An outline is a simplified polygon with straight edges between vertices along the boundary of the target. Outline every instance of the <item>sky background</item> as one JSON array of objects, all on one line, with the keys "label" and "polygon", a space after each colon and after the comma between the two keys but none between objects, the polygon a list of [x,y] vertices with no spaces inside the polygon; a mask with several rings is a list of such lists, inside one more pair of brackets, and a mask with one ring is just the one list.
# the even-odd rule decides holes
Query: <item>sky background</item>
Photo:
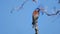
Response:
[{"label": "sky background", "polygon": [[[39,5],[45,8],[48,6],[47,11],[49,13],[54,13],[54,11],[52,10],[54,6],[58,9],[60,9],[60,4],[58,4],[58,0],[38,0],[38,4],[36,4],[33,2],[31,1],[33,0],[29,0],[24,6],[23,9],[19,10],[20,11],[15,11],[11,14],[10,12],[12,8],[20,6],[25,0],[0,0],[0,34],[35,34],[34,29],[32,27],[32,14],[33,12]],[[60,15],[56,16],[47,16],[46,14],[42,15],[40,14],[38,21],[39,33],[40,34],[60,34]]]}]

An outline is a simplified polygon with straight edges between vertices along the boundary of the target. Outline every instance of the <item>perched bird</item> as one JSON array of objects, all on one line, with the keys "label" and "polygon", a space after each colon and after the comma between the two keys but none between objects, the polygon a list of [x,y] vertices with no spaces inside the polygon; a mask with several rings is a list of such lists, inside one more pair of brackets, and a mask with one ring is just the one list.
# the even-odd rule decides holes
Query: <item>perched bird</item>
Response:
[{"label": "perched bird", "polygon": [[33,23],[32,21],[33,28],[37,22],[39,15],[39,11],[41,10],[38,8],[35,10],[34,11],[32,15],[32,17]]}]

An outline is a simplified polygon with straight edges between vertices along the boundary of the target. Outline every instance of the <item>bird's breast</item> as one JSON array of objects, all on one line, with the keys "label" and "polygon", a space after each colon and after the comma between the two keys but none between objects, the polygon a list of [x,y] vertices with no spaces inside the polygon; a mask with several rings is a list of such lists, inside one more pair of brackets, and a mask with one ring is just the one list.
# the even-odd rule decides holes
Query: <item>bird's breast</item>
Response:
[{"label": "bird's breast", "polygon": [[34,11],[33,13],[34,17],[35,15],[39,15],[38,11]]},{"label": "bird's breast", "polygon": [[34,11],[33,14],[34,18],[37,18],[39,16],[39,12],[38,11]]}]

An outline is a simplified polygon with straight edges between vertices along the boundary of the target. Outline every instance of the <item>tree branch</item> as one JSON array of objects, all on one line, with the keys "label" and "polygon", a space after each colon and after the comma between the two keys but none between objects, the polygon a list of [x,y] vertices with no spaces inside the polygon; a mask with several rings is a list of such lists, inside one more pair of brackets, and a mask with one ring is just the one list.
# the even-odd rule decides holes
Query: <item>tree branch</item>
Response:
[{"label": "tree branch", "polygon": [[13,9],[9,12],[12,13],[13,13],[14,10],[18,10],[17,11],[23,8],[24,4],[29,0],[25,0],[21,5],[15,8],[11,8]]},{"label": "tree branch", "polygon": [[50,13],[45,12],[47,16],[49,16],[58,15],[60,12],[60,10],[59,10],[53,14],[48,14]]},{"label": "tree branch", "polygon": [[59,12],[60,14],[60,10],[59,10],[52,14],[50,14],[47,12],[46,12],[44,8],[40,7],[39,8],[40,10],[48,16],[58,15],[59,14],[60,16]]}]

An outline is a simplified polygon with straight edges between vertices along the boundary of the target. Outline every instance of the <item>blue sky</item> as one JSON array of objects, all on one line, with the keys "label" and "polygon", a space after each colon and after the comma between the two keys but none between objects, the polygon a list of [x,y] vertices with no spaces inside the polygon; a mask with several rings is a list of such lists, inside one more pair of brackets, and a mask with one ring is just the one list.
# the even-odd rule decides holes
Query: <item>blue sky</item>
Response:
[{"label": "blue sky", "polygon": [[[21,10],[17,12],[18,11],[15,11],[11,14],[10,12],[12,8],[16,7],[22,4],[24,0],[17,0],[19,1],[15,0],[0,0],[0,34],[34,34],[35,33],[33,28],[32,27],[32,23],[31,25],[32,21],[32,14],[33,12],[38,6],[39,5],[45,8],[47,6],[48,6],[48,10],[47,8],[48,13],[52,13],[53,11],[52,10],[54,6],[58,9],[60,9],[59,5],[60,7],[60,4],[58,4],[57,0],[38,0],[38,4],[36,4],[33,2],[31,1],[33,0],[29,0],[24,6],[22,10],[21,8]],[[39,19],[38,19],[39,33],[40,34],[60,34],[60,15],[56,16],[50,16],[50,17],[45,14],[44,15],[40,15]]]}]

